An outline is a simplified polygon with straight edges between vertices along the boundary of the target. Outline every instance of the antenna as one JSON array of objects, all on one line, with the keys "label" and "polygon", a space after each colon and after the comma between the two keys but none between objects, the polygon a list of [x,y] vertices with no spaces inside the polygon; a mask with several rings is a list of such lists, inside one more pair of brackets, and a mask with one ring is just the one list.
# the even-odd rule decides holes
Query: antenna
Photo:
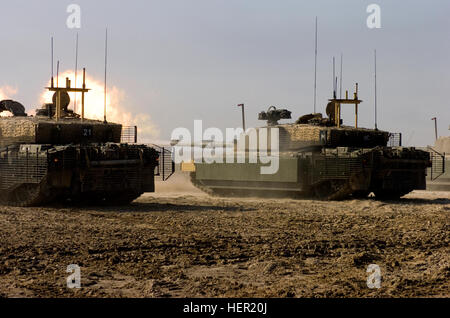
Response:
[{"label": "antenna", "polygon": [[[78,60],[78,33],[77,31],[76,38],[76,44],[75,61],[75,89],[77,86],[77,78]],[[76,112],[76,99],[77,97],[76,92],[74,92],[74,112]]]},{"label": "antenna", "polygon": [[414,135],[415,131],[413,130],[411,134],[408,139],[407,138],[406,145],[405,146],[410,144],[410,142],[412,138]]},{"label": "antenna", "polygon": [[51,37],[51,87],[54,87],[54,68],[53,51],[53,37]]},{"label": "antenna", "polygon": [[86,83],[86,70],[87,69],[83,68],[83,72],[82,89],[82,94],[81,99],[82,97],[81,106],[81,120],[83,123],[84,119],[85,101],[85,97]]},{"label": "antenna", "polygon": [[57,82],[56,86],[59,87],[59,59],[57,62]]},{"label": "antenna", "polygon": [[342,80],[343,74],[342,76],[343,72],[343,55],[341,52],[341,56],[340,71],[340,94],[339,98],[342,99]]},{"label": "antenna", "polygon": [[105,42],[105,67],[104,86],[104,123],[107,123],[106,115],[107,99],[107,58],[107,53],[108,35],[108,30],[106,27]]},{"label": "antenna", "polygon": [[336,98],[336,89],[335,74],[335,58],[333,55],[333,98]]},{"label": "antenna", "polygon": [[374,66],[375,82],[375,91],[374,98],[375,122],[375,130],[377,130],[377,61],[376,48],[374,51],[374,60],[375,68]]},{"label": "antenna", "polygon": [[315,60],[314,79],[314,113],[316,113],[316,99],[317,81],[317,55],[318,37],[318,20],[316,15],[315,24]]},{"label": "antenna", "polygon": [[336,97],[337,93],[336,90],[337,92],[338,82],[338,78],[336,75],[335,80],[335,98],[338,98]]}]

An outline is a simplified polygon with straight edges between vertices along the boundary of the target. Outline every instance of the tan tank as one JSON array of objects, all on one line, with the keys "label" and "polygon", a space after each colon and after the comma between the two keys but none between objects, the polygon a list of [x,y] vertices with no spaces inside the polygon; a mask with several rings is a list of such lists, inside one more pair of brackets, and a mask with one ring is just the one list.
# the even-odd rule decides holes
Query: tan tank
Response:
[{"label": "tan tank", "polygon": [[[194,185],[208,193],[218,195],[284,196],[289,197],[316,197],[320,199],[331,200],[366,197],[372,192],[380,199],[396,199],[416,189],[426,189],[426,169],[431,165],[429,153],[412,147],[401,147],[401,140],[391,140],[398,135],[381,130],[361,128],[358,125],[358,107],[360,103],[356,89],[353,99],[331,99],[326,108],[327,118],[320,114],[310,114],[300,117],[294,124],[278,124],[278,119],[290,119],[290,112],[284,109],[269,108],[267,112],[260,113],[259,119],[268,121],[267,129],[279,129],[279,170],[273,174],[260,174],[261,168],[268,165],[262,162],[252,163],[197,163],[193,165],[184,165],[186,171],[191,171],[191,179]],[[355,108],[355,126],[344,126],[341,117],[341,106],[345,104],[352,104]],[[245,159],[250,156],[251,149],[245,149]],[[241,138],[251,138],[251,136],[241,136]]]},{"label": "tan tank", "polygon": [[[146,192],[153,192],[155,188],[154,183],[155,174],[161,171],[165,172],[165,178],[169,177],[174,168],[168,152],[144,145],[136,144],[136,129],[133,129],[133,137],[129,144],[123,141],[125,128],[118,124],[84,118],[84,94],[89,91],[84,86],[80,89],[70,87],[70,81],[68,80],[65,88],[48,87],[54,93],[53,103],[44,105],[36,111],[36,116],[27,116],[19,103],[11,101],[0,101],[0,111],[9,111],[11,116],[0,118],[0,203],[5,205],[24,206],[34,206],[56,201],[87,202],[97,204],[127,204]],[[82,94],[82,105],[81,114],[77,114],[67,108],[70,102],[68,92],[78,92]],[[159,163],[160,157],[164,163]]]}]

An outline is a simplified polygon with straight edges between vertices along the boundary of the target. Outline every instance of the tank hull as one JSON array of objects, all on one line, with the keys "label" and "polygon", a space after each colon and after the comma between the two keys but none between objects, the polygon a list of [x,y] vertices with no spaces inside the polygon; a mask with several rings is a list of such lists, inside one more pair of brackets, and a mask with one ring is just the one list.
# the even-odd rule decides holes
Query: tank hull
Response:
[{"label": "tank hull", "polygon": [[194,185],[206,192],[213,195],[275,197],[314,197],[326,200],[338,200],[353,197],[367,197],[372,191],[378,198],[389,199],[396,199],[412,191],[426,188],[426,169],[429,165],[430,161],[429,153],[412,148],[396,147],[378,147],[366,149],[360,149],[342,147],[331,149],[323,149],[319,152],[280,153],[279,168],[277,173],[270,175],[264,175],[259,172],[262,164],[240,163],[233,163],[195,164],[195,171],[191,173],[191,180]]},{"label": "tank hull", "polygon": [[133,145],[113,143],[100,143],[98,144],[55,146],[41,144],[25,144],[3,148],[0,152],[0,203],[5,205],[22,206],[35,206],[57,201],[70,200],[74,202],[83,202],[113,204],[125,204],[131,202],[145,192],[154,192],[154,176],[155,168],[158,164],[158,152],[152,148],[142,145]]}]

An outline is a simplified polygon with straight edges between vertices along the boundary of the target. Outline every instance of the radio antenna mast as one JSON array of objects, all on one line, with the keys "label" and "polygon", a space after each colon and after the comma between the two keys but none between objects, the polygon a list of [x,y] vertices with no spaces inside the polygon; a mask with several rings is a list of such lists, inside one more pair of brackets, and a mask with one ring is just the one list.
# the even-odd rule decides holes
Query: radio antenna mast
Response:
[{"label": "radio antenna mast", "polygon": [[54,52],[53,45],[53,37],[51,37],[51,87],[54,87],[54,63],[53,50]]},{"label": "radio antenna mast", "polygon": [[377,130],[377,61],[376,48],[374,51],[374,65],[375,83],[374,103],[375,117],[375,130]]},{"label": "radio antenna mast", "polygon": [[108,30],[106,27],[105,42],[105,65],[104,84],[104,123],[107,123],[106,111],[107,103],[107,63],[108,37]]},{"label": "radio antenna mast", "polygon": [[338,78],[336,75],[335,80],[335,98],[337,98],[337,92],[338,82]]},{"label": "radio antenna mast", "polygon": [[[77,31],[76,38],[76,44],[75,61],[75,88],[77,88],[77,79],[78,61],[78,33]],[[76,92],[74,92],[74,112],[76,112],[76,99],[77,97]]]},{"label": "radio antenna mast", "polygon": [[343,74],[342,76],[343,70],[343,53],[341,53],[341,57],[340,70],[340,94],[339,98],[342,99],[342,80]]},{"label": "radio antenna mast", "polygon": [[336,98],[336,84],[335,69],[335,58],[333,55],[333,98]]},{"label": "radio antenna mast", "polygon": [[60,64],[58,59],[57,64],[57,76],[56,87],[59,87],[59,64]]},{"label": "radio antenna mast", "polygon": [[316,113],[316,99],[317,81],[317,55],[318,37],[318,19],[316,15],[315,24],[315,60],[314,79],[314,113]]}]

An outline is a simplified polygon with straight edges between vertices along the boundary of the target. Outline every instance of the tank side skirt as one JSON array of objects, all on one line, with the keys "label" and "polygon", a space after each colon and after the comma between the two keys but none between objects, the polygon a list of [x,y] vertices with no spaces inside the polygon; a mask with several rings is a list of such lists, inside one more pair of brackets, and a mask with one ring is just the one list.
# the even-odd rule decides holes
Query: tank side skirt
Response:
[{"label": "tank side skirt", "polygon": [[[394,195],[403,195],[415,189],[424,189],[426,170],[429,160],[426,153],[412,148],[392,147],[380,147],[364,149],[343,148],[325,149],[320,153],[298,153],[298,156],[285,161],[283,166],[280,160],[280,167],[286,168],[286,163],[293,160],[297,160],[296,178],[286,178],[287,174],[285,170],[280,174],[270,178],[255,175],[257,164],[252,167],[252,172],[238,173],[244,166],[221,164],[218,171],[214,166],[204,167],[208,164],[196,164],[196,172],[191,174],[192,183],[205,192],[215,194],[225,190],[229,193],[246,191],[260,194],[264,196],[271,192],[300,193],[316,192],[317,196],[323,199],[332,200],[341,199],[353,195],[357,197],[367,195],[371,192],[379,193],[380,197],[387,191],[392,191]],[[195,175],[200,171],[200,177]],[[231,177],[238,174],[238,178]],[[251,176],[247,180],[247,175]]]}]

